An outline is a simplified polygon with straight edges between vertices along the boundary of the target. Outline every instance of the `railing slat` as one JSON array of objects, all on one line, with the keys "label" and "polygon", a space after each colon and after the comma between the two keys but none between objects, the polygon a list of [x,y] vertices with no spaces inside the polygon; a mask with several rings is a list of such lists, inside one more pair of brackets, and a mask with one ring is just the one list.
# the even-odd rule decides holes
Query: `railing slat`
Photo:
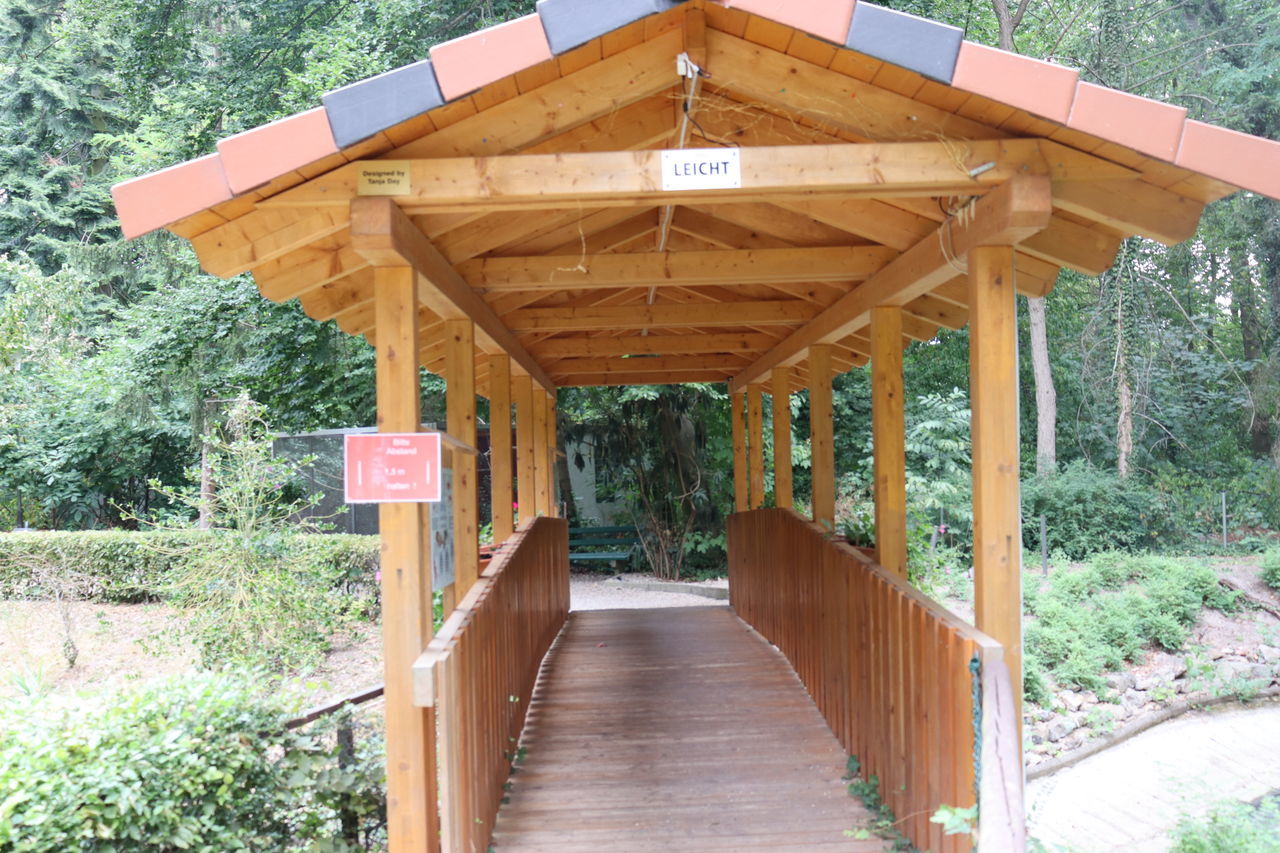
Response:
[{"label": "railing slat", "polygon": [[569,604],[567,526],[563,519],[538,518],[527,521],[507,542],[447,620],[414,667],[415,697],[422,703],[433,702],[437,710],[441,780],[440,793],[442,850],[481,853],[487,850],[518,737],[527,714],[541,661],[566,620]]},{"label": "railing slat", "polygon": [[[1025,843],[1021,782],[1010,682],[999,645],[848,545],[831,540],[816,526],[787,509],[762,509],[734,514],[728,522],[730,602],[736,613],[783,652],[844,747],[859,757],[864,777],[878,776],[883,797],[899,817],[899,828],[917,847],[939,851],[969,851],[972,840],[960,835],[947,836],[929,818],[942,804],[964,809],[981,800],[983,850],[1017,850]],[[982,793],[976,790],[974,683],[970,663],[976,658],[980,663]]]}]

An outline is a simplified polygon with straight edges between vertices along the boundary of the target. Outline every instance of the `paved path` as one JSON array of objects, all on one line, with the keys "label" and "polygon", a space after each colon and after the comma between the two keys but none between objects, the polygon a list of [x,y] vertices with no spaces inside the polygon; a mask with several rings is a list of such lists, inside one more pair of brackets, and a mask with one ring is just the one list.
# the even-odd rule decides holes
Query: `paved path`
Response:
[{"label": "paved path", "polygon": [[749,630],[726,607],[574,612],[544,663],[521,743],[528,755],[513,776],[509,801],[499,811],[493,842],[495,853],[676,853],[682,851],[797,853],[874,853],[888,848],[882,839],[853,840],[843,833],[868,822],[868,811],[845,791],[843,751],[783,656]]},{"label": "paved path", "polygon": [[1190,713],[1161,725],[1079,763],[1028,785],[1027,798],[1031,834],[1053,850],[1092,853],[1107,851],[1146,853],[1169,850],[1169,834],[1183,815],[1202,815],[1223,800],[1249,801],[1280,788],[1280,704],[1270,703],[1256,707]]}]

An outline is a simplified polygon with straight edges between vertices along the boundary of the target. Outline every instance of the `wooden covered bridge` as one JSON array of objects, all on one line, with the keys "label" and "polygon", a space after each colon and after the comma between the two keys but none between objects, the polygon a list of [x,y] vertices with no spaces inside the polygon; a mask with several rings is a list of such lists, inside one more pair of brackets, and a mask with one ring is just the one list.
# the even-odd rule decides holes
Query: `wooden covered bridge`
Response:
[{"label": "wooden covered bridge", "polygon": [[[376,345],[378,426],[388,432],[418,431],[420,367],[447,378],[448,433],[473,445],[477,394],[489,398],[493,447],[517,446],[516,459],[493,453],[492,514],[499,555],[484,568],[478,559],[475,456],[454,453],[456,568],[444,629],[432,638],[427,514],[419,504],[381,505],[390,850],[806,850],[877,847],[843,835],[860,818],[837,780],[847,754],[856,755],[917,847],[938,851],[971,847],[927,820],[939,805],[979,806],[983,849],[1021,847],[1019,462],[1015,294],[1045,295],[1063,266],[1093,275],[1108,269],[1123,239],[1137,234],[1170,244],[1192,237],[1205,204],[1242,188],[1280,198],[1280,145],[1186,119],[1185,110],[1079,81],[1076,71],[966,42],[958,30],[854,0],[540,0],[537,13],[433,48],[428,59],[328,94],[319,108],[222,140],[216,153],[115,187],[117,207],[127,237],[164,227],[190,241],[206,271],[225,278],[250,271],[266,299],[289,300]],[[568,615],[566,532],[554,498],[555,390],[570,385],[727,382],[732,395],[737,513],[729,520],[730,610]],[[907,585],[901,350],[964,324],[970,326],[977,629],[967,626]],[[833,375],[872,362],[877,555],[874,561],[834,540]],[[812,420],[812,520],[793,511],[788,396],[807,389]],[[773,404],[775,508],[765,508],[764,397]],[[530,762],[507,795],[509,760],[522,733]]]}]

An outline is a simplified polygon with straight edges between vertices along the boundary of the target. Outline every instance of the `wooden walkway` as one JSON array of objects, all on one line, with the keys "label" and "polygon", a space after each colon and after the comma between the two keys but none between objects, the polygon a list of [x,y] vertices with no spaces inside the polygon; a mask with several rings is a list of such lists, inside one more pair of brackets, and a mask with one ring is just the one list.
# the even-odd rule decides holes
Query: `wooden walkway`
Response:
[{"label": "wooden walkway", "polygon": [[544,663],[522,741],[526,757],[513,776],[509,801],[499,813],[492,847],[500,853],[572,853],[576,851],[880,851],[888,848],[882,840],[852,840],[844,831],[867,825],[868,812],[846,792],[844,753],[785,659],[724,607],[574,612]]}]

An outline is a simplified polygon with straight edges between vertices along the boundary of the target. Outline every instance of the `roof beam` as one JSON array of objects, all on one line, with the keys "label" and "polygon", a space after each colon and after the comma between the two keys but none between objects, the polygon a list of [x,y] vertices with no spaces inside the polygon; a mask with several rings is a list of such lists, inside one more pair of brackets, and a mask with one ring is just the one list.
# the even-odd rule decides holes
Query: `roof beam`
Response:
[{"label": "roof beam", "polygon": [[572,337],[548,339],[529,347],[531,354],[542,360],[588,357],[602,357],[632,355],[664,355],[718,353],[737,353],[750,356],[767,349],[778,341],[776,337],[759,333],[664,335],[631,335],[623,337]]},{"label": "roof beam", "polygon": [[690,251],[582,256],[577,255],[485,258],[461,263],[456,269],[471,286],[491,292],[505,290],[558,290],[597,287],[623,287],[671,285],[688,286],[808,281],[825,282],[862,281],[882,268],[898,254],[892,249],[878,246],[722,251]]},{"label": "roof beam", "polygon": [[773,368],[801,361],[812,344],[836,342],[868,324],[872,308],[883,305],[904,305],[956,276],[956,268],[974,246],[1016,244],[1047,226],[1052,214],[1051,186],[1046,178],[1020,177],[975,202],[972,210],[947,220],[936,233],[922,240],[877,274],[825,310],[734,377],[729,387],[737,392],[763,379]]},{"label": "roof beam", "polygon": [[806,199],[824,195],[867,197],[975,195],[1020,175],[1047,175],[1059,181],[1129,178],[1134,171],[1088,155],[1063,156],[1064,147],[1038,139],[955,142],[911,142],[783,146],[737,149],[741,166],[741,188],[663,191],[662,152],[650,150],[389,161],[356,161],[259,203],[263,208],[344,205],[360,194],[361,170],[399,168],[407,174],[402,194],[389,196],[412,213],[478,210],[532,210],[564,207],[565,203],[594,207],[722,203],[762,200]]},{"label": "roof beam", "polygon": [[521,370],[527,373],[546,390],[554,391],[556,386],[491,309],[466,283],[435,247],[394,203],[384,198],[355,199],[351,204],[352,246],[374,265],[407,265],[414,269],[419,279],[419,297],[423,305],[445,319],[468,318],[475,323],[477,340],[487,353],[505,352]]},{"label": "roof beam", "polygon": [[726,382],[731,371],[723,370],[706,370],[675,374],[659,372],[648,374],[592,374],[556,376],[562,387],[628,386],[703,383],[721,383]]},{"label": "roof beam", "polygon": [[612,330],[640,330],[650,328],[690,328],[736,326],[791,325],[807,322],[820,310],[818,306],[799,300],[782,301],[679,304],[665,303],[598,307],[569,305],[550,308],[531,308],[514,311],[501,318],[515,332],[552,332]]},{"label": "roof beam", "polygon": [[594,357],[562,360],[549,368],[554,376],[597,374],[626,375],[641,373],[671,373],[694,372],[701,370],[717,370],[731,373],[744,366],[743,357],[730,355],[704,355],[693,357],[687,356],[653,356],[608,358],[604,357]]}]

